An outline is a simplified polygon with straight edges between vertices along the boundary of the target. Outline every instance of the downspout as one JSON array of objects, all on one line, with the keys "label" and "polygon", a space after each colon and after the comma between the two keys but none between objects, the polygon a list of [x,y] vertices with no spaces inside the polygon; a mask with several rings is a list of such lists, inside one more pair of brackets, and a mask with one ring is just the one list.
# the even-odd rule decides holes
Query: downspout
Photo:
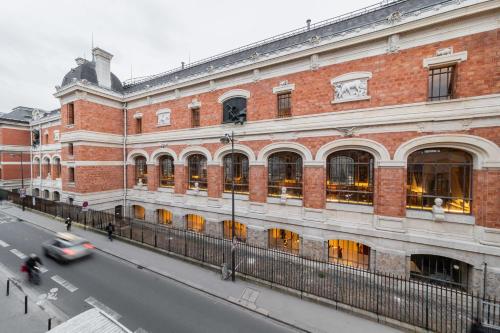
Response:
[{"label": "downspout", "polygon": [[29,144],[30,150],[30,195],[33,195],[33,129],[30,121],[29,131],[30,129],[30,146]]},{"label": "downspout", "polygon": [[42,129],[42,125],[40,121],[39,128],[39,158],[40,162],[39,167],[40,189],[39,196],[42,197],[43,197],[43,189],[44,191],[42,172],[43,167],[42,154],[42,146],[43,142]]},{"label": "downspout", "polygon": [[123,111],[124,121],[124,125],[123,132],[124,130],[123,141],[123,186],[124,190],[123,194],[122,215],[123,218],[125,216],[125,212],[127,200],[127,155],[126,151],[127,131],[127,110],[128,103],[126,102],[125,101]]}]

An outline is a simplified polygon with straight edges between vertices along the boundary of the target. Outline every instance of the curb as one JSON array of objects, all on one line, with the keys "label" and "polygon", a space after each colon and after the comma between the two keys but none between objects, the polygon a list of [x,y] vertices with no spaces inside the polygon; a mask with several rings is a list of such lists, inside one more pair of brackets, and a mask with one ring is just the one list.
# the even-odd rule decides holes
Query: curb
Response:
[{"label": "curb", "polygon": [[[102,248],[94,247],[99,251],[126,262],[135,266],[140,266],[145,270],[176,282],[180,284],[203,293],[232,304],[263,317],[265,317],[281,324],[301,332],[313,333],[311,331],[285,321],[262,311],[257,311],[260,309],[253,309],[245,306],[237,302],[237,300],[229,297],[224,297],[210,291],[203,289],[195,284],[186,282],[166,273],[157,271],[149,267],[119,256]],[[115,236],[115,239],[134,245],[139,246],[147,250],[153,250],[158,253],[178,258],[175,254],[151,247],[146,244],[139,243],[134,241],[117,236]],[[12,214],[9,211],[1,210],[5,213],[17,218],[22,221],[43,229],[52,233],[57,233],[56,231],[29,221]],[[73,225],[83,230],[105,235],[105,232],[88,227],[79,223],[73,222]],[[197,264],[199,266],[206,268],[217,269],[214,266],[191,261],[183,257],[179,257],[182,260]],[[25,209],[34,214],[49,215],[41,212],[34,213],[31,209],[27,208]],[[49,216],[56,221],[60,220],[60,219]]]}]

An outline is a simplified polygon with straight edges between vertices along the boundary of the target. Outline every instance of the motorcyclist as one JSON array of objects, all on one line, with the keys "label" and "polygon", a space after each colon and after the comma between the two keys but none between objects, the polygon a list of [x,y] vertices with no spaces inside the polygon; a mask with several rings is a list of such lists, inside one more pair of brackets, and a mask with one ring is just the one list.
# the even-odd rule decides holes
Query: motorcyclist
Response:
[{"label": "motorcyclist", "polygon": [[25,263],[27,269],[28,275],[29,280],[31,281],[33,275],[33,271],[37,265],[38,264],[42,265],[42,261],[41,260],[36,254],[33,253],[29,255],[29,256]]},{"label": "motorcyclist", "polygon": [[68,217],[65,222],[67,231],[69,232],[71,231],[71,227],[72,221],[70,217]]}]

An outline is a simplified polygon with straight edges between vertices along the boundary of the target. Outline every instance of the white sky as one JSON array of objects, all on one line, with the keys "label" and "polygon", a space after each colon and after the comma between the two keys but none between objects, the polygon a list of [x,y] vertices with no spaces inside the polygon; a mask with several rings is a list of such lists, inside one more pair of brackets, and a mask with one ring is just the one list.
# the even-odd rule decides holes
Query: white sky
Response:
[{"label": "white sky", "polygon": [[78,1],[60,0],[17,0],[1,2],[0,8],[0,112],[9,112],[13,107],[20,106],[36,107],[49,110],[59,107],[59,103],[52,95],[66,73],[76,65],[74,58],[85,55],[87,59],[91,58],[91,37],[94,33],[94,44],[113,54],[111,69],[122,81],[130,78],[131,68],[134,77],[154,74],[180,66],[181,61],[194,61],[303,26],[308,17],[313,23],[373,4],[379,0],[357,0],[345,1],[309,0],[305,1],[293,0],[215,0],[207,1],[183,0],[179,1],[161,0],[82,0]]}]

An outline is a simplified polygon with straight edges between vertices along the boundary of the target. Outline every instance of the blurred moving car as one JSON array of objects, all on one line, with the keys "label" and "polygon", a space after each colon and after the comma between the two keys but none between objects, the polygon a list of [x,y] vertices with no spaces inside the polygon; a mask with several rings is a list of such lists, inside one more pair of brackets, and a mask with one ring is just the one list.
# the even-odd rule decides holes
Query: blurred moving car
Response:
[{"label": "blurred moving car", "polygon": [[46,242],[42,244],[43,251],[46,256],[51,257],[60,262],[67,262],[71,261],[87,256],[91,255],[94,247],[90,242],[83,238],[77,236],[70,233],[57,233],[55,239]]}]

